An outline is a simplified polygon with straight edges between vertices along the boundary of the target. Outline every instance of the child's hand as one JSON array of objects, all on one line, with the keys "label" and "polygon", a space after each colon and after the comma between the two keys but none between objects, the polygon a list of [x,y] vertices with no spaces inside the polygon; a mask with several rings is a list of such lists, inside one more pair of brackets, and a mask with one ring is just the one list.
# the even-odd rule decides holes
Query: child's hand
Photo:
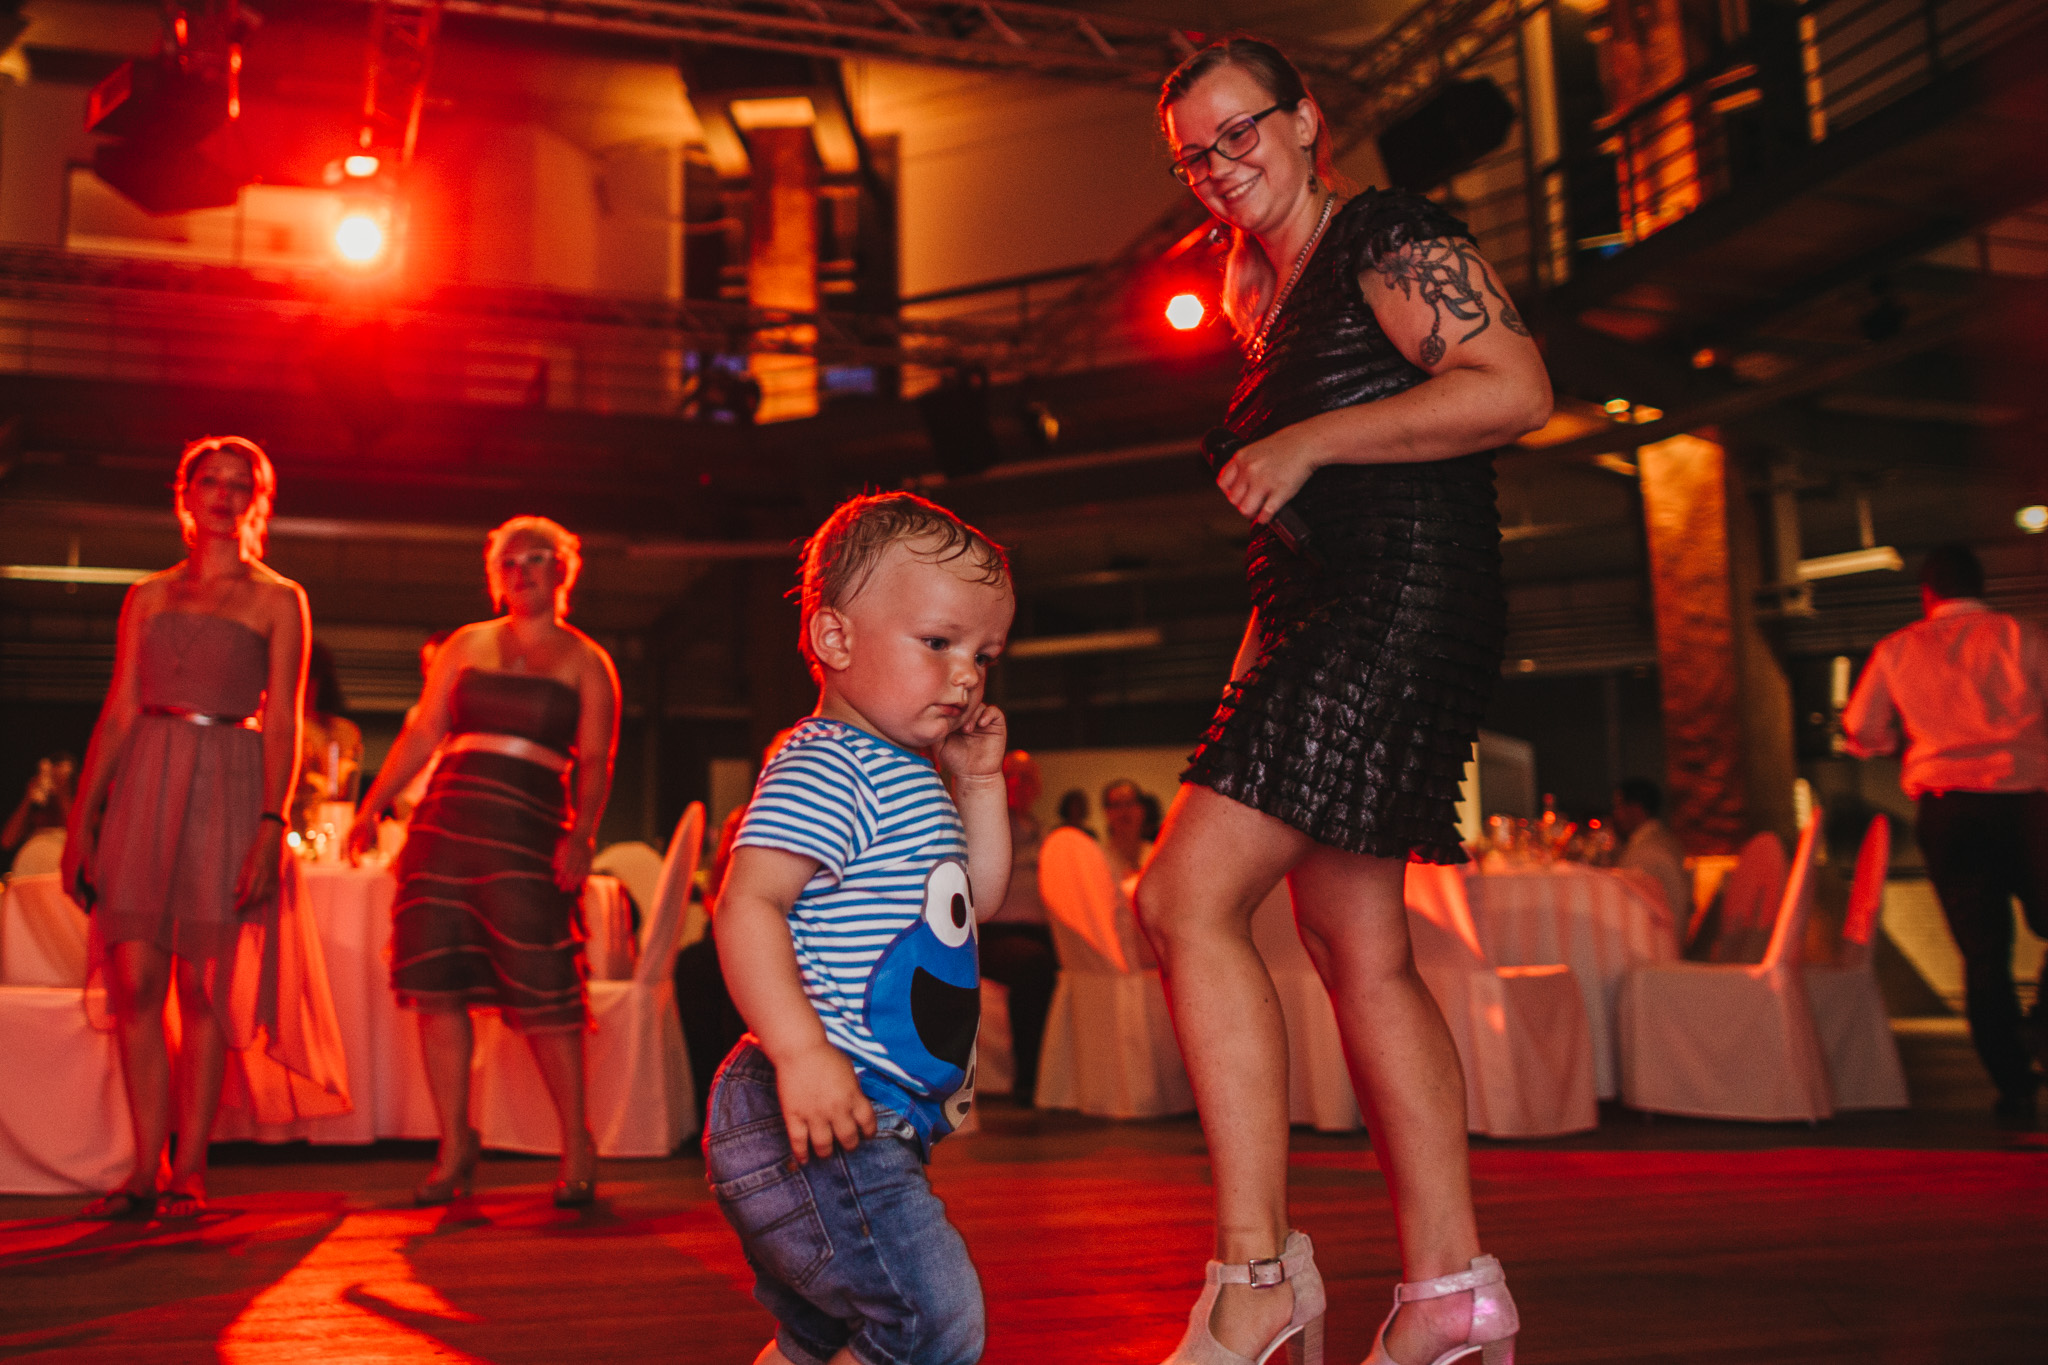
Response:
[{"label": "child's hand", "polygon": [[873,1137],[878,1129],[874,1106],[861,1090],[852,1066],[844,1054],[828,1043],[807,1050],[792,1058],[776,1060],[778,1092],[794,1158],[800,1165],[812,1156],[829,1157],[836,1146],[851,1152],[862,1137]]},{"label": "child's hand", "polygon": [[1005,717],[996,706],[979,702],[962,724],[940,744],[937,756],[941,768],[953,778],[1001,778],[1002,763],[1007,747],[1007,729]]}]

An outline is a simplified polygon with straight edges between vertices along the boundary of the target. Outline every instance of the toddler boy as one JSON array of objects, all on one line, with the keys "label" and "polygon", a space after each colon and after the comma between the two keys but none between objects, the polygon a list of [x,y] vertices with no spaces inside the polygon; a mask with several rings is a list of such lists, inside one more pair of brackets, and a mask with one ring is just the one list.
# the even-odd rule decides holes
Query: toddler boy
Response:
[{"label": "toddler boy", "polygon": [[986,1328],[975,1267],[924,1173],[933,1143],[960,1124],[971,1101],[979,1004],[975,921],[1002,904],[1011,866],[1004,778],[1005,719],[982,700],[988,667],[1003,647],[1015,609],[1003,550],[941,507],[901,492],[857,498],[837,508],[804,548],[801,647],[820,686],[820,701],[761,774],[716,907],[718,954],[732,997],[751,1030],[722,1066],[711,1100],[704,1145],[712,1188],[756,1273],[755,1296],[780,1323],[755,1365],[969,1365],[980,1358]]}]

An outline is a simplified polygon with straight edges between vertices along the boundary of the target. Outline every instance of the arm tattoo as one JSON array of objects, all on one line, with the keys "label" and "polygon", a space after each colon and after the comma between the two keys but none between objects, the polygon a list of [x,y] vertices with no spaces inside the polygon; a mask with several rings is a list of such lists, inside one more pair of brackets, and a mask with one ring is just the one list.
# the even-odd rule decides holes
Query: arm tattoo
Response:
[{"label": "arm tattoo", "polygon": [[1419,298],[1433,310],[1432,332],[1421,342],[1420,357],[1426,368],[1439,363],[1447,350],[1442,331],[1445,314],[1458,321],[1476,324],[1458,340],[1467,342],[1485,331],[1493,322],[1485,296],[1498,300],[1501,324],[1516,335],[1529,336],[1527,328],[1504,294],[1499,290],[1473,245],[1461,239],[1436,238],[1407,244],[1380,257],[1374,268],[1390,291],[1398,290],[1405,298]]}]

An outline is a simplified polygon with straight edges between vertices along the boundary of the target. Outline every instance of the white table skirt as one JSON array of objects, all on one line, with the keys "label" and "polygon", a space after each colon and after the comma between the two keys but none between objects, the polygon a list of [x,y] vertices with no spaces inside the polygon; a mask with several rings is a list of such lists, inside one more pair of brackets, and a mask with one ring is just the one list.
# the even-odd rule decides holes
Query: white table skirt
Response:
[{"label": "white table skirt", "polygon": [[1626,874],[1562,863],[1550,869],[1495,874],[1469,873],[1467,891],[1483,950],[1494,966],[1568,964],[1580,983],[1593,1044],[1596,1094],[1603,1099],[1618,1095],[1618,1062],[1615,1023],[1620,982],[1632,964],[1673,960],[1676,955],[1670,913],[1659,896]]}]

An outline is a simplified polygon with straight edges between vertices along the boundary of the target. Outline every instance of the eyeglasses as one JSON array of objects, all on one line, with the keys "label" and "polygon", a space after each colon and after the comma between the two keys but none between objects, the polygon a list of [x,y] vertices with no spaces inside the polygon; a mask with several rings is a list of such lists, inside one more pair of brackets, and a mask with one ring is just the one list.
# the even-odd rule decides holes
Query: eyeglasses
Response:
[{"label": "eyeglasses", "polygon": [[523,569],[529,572],[540,572],[556,559],[555,551],[547,548],[535,548],[522,553],[502,555],[495,562],[496,568],[503,574]]},{"label": "eyeglasses", "polygon": [[1171,164],[1171,174],[1184,184],[1192,186],[1209,178],[1209,157],[1213,152],[1232,162],[1240,160],[1259,145],[1258,123],[1265,118],[1290,106],[1285,103],[1277,103],[1271,107],[1244,118],[1228,127],[1213,144],[1182,156]]}]

